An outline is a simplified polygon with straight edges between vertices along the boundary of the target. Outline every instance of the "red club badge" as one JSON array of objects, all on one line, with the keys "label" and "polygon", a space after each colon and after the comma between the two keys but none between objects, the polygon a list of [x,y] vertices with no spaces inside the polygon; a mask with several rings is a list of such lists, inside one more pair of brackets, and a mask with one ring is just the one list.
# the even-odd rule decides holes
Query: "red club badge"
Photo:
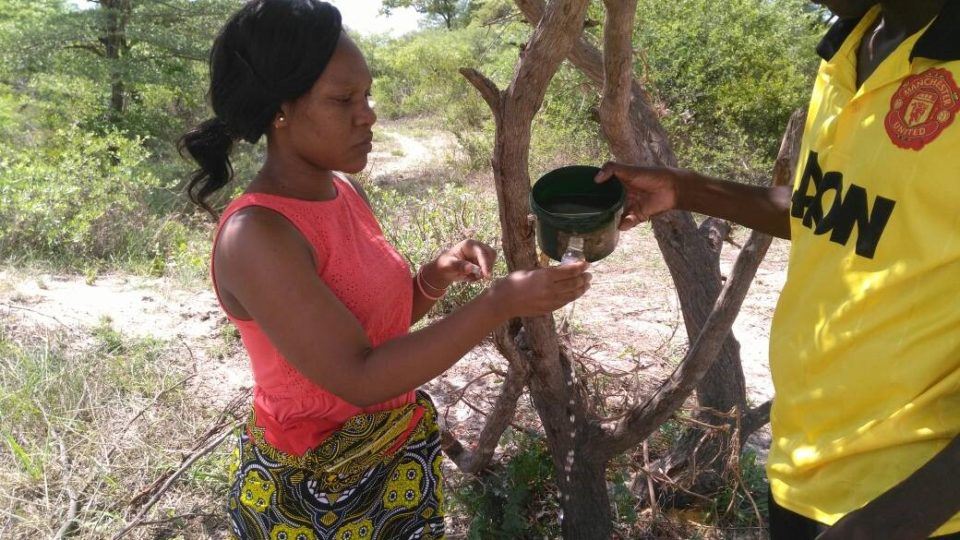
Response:
[{"label": "red club badge", "polygon": [[908,77],[893,96],[891,100],[891,109],[885,119],[885,127],[893,143],[903,149],[920,150],[935,139],[952,123],[957,112],[960,108],[960,91],[950,71],[942,68],[932,68],[922,73]]}]

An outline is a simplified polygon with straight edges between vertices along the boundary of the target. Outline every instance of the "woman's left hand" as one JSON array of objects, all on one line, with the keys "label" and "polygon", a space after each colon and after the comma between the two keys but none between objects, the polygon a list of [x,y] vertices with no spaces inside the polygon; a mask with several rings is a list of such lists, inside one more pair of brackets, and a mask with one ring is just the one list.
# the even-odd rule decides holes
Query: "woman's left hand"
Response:
[{"label": "woman's left hand", "polygon": [[429,272],[423,276],[430,283],[444,289],[452,283],[461,281],[472,282],[491,278],[493,271],[493,267],[497,257],[496,251],[488,245],[473,239],[467,239],[440,254],[430,266]]}]

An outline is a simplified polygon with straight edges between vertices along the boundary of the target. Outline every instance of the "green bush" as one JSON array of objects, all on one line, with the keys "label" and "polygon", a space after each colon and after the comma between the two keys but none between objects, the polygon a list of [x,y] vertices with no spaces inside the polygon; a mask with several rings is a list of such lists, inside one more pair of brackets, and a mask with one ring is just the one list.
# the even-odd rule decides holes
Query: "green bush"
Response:
[{"label": "green bush", "polygon": [[[491,111],[478,93],[458,71],[464,67],[477,69],[503,89],[510,83],[522,43],[528,38],[529,26],[514,21],[494,29],[477,25],[451,31],[429,30],[398,39],[369,38],[360,44],[367,57],[374,75],[374,98],[378,115],[388,119],[416,116],[436,117],[440,126],[456,136],[463,156],[461,166],[472,171],[488,169],[493,148],[494,125]],[[542,111],[535,120],[531,145],[531,169],[542,172],[563,164],[600,161],[606,156],[598,125],[593,118],[598,101],[597,92],[576,69],[564,65],[551,83]]]},{"label": "green bush", "polygon": [[[447,119],[455,119],[459,125],[478,128],[489,117],[489,110],[472,86],[458,73],[461,67],[475,67],[478,59],[493,57],[495,64],[505,47],[480,31],[470,28],[453,31],[427,30],[399,39],[368,39],[361,44],[374,76],[373,95],[379,116],[390,119],[423,115],[438,115]],[[483,67],[491,67],[489,60]]]},{"label": "green bush", "polygon": [[793,110],[806,106],[818,60],[814,48],[824,29],[823,22],[805,0],[732,0],[728,2],[693,0],[666,3],[653,0],[639,0],[635,42],[643,53],[637,56],[635,70],[646,78],[649,88],[665,109],[664,124],[672,138],[682,165],[718,175],[756,182],[766,181],[788,119]]},{"label": "green bush", "polygon": [[3,148],[0,170],[0,211],[7,226],[1,233],[0,253],[8,254],[14,249],[57,258],[98,257],[117,251],[117,244],[127,241],[130,226],[142,222],[144,218],[142,193],[157,185],[156,177],[139,167],[147,157],[138,139],[129,139],[117,132],[100,136],[72,127],[56,131],[44,144],[24,149]]},{"label": "green bush", "polygon": [[206,264],[198,258],[205,248],[202,235],[175,216],[161,217],[151,207],[148,200],[160,190],[160,182],[147,165],[148,154],[141,139],[114,131],[100,135],[73,126],[53,132],[47,139],[26,148],[0,147],[0,220],[5,224],[0,233],[0,258],[8,260],[44,261],[59,267],[85,269],[90,266],[136,268],[161,275],[170,264],[192,267],[193,272]]},{"label": "green bush", "polygon": [[475,480],[467,480],[452,493],[452,502],[462,508],[464,515],[471,516],[468,538],[472,540],[483,540],[497,538],[525,539],[530,538],[559,538],[559,504],[556,485],[553,479],[553,463],[544,440],[516,434],[512,430],[505,433],[506,451],[510,456],[503,469]]}]

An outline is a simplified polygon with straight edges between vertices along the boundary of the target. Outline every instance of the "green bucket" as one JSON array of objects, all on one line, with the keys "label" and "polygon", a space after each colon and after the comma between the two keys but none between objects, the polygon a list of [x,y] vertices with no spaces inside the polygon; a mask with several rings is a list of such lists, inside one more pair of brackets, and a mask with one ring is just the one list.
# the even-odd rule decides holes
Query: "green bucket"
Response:
[{"label": "green bucket", "polygon": [[536,219],[537,240],[542,251],[555,261],[560,261],[571,236],[581,236],[584,240],[584,256],[590,262],[600,261],[614,251],[619,239],[619,225],[627,193],[619,180],[613,179],[599,185],[593,180],[600,169],[588,166],[569,166],[554,170],[541,177],[533,186],[530,197],[531,210]]}]

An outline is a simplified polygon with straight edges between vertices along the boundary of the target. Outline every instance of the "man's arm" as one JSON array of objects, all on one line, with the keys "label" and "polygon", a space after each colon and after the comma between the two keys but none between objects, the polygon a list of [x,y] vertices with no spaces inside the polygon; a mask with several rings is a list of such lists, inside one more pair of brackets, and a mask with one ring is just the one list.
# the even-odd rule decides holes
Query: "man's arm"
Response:
[{"label": "man's arm", "polygon": [[635,167],[612,163],[607,163],[596,178],[599,183],[615,177],[621,181],[628,191],[627,207],[620,228],[626,230],[663,212],[675,209],[691,211],[728,220],[753,229],[785,239],[790,239],[789,217],[791,194],[791,187],[762,187],[711,178],[689,170],[658,167]]},{"label": "man's arm", "polygon": [[960,436],[957,436],[938,454],[910,476],[862,508],[847,515],[820,536],[817,540],[900,540],[925,539],[960,511]]}]

